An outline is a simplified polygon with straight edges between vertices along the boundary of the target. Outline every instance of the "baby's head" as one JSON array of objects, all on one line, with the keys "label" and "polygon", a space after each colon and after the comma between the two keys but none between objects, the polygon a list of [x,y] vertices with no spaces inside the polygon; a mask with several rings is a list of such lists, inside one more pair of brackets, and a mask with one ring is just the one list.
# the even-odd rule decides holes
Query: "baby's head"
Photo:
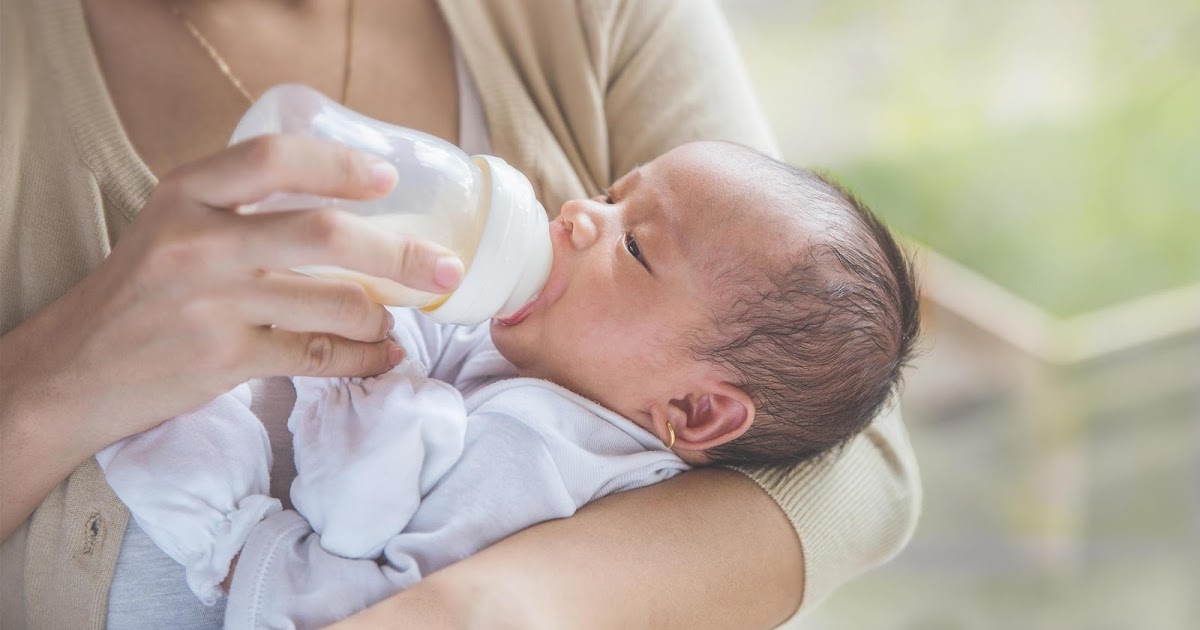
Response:
[{"label": "baby's head", "polygon": [[893,394],[918,332],[917,292],[910,264],[884,226],[855,198],[817,175],[796,169],[751,150],[727,143],[703,142],[683,145],[620,178],[602,198],[567,201],[550,227],[554,259],[548,284],[532,305],[507,322],[493,321],[491,334],[499,350],[526,375],[548,379],[613,409],[666,441],[675,434],[674,451],[693,464],[791,462],[830,449],[863,429]]}]

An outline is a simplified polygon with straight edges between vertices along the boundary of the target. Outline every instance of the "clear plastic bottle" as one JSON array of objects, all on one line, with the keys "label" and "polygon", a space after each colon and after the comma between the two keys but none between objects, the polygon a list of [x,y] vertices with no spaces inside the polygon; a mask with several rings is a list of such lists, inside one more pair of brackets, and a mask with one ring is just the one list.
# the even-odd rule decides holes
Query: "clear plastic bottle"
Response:
[{"label": "clear plastic bottle", "polygon": [[400,174],[397,186],[385,197],[370,201],[351,201],[296,194],[275,194],[255,205],[252,211],[272,211],[334,207],[365,217],[383,229],[431,240],[452,250],[462,258],[466,271],[459,288],[447,295],[420,292],[390,280],[335,267],[312,266],[295,269],[310,275],[350,279],[362,285],[379,304],[420,307],[430,317],[446,323],[472,324],[512,314],[538,294],[547,279],[552,258],[547,217],[525,176],[498,157],[481,155],[470,157],[454,145],[432,135],[368,118],[335,102],[310,87],[286,83],[269,89],[250,107],[237,126],[229,144],[264,134],[297,133],[333,141],[377,155],[391,162]]}]

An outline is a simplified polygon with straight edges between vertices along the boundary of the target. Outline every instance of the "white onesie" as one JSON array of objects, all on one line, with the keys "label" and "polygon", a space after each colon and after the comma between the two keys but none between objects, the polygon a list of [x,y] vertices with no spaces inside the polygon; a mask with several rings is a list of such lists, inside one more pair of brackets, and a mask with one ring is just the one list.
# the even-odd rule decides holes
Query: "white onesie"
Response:
[{"label": "white onesie", "polygon": [[281,511],[278,500],[269,497],[270,449],[265,429],[249,410],[249,390],[243,384],[197,411],[111,445],[96,456],[110,483],[148,537],[185,568],[189,586],[203,602],[215,602],[233,556],[241,553],[226,610],[226,628],[309,628],[329,624],[413,584],[422,577],[535,523],[570,516],[583,504],[608,494],[656,483],[688,468],[652,434],[612,411],[549,382],[515,376],[515,369],[492,345],[487,325],[464,327],[438,324],[405,309],[395,309],[395,339],[407,351],[406,361],[382,376],[360,379],[294,378],[298,400],[287,425],[294,437],[297,476],[290,491],[297,512]]}]

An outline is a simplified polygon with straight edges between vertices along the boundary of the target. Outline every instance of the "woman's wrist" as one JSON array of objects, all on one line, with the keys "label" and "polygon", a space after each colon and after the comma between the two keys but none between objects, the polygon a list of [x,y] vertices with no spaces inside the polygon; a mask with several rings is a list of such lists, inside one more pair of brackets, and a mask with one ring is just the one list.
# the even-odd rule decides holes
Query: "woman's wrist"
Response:
[{"label": "woman's wrist", "polygon": [[45,496],[80,464],[106,444],[104,436],[79,422],[84,410],[71,407],[86,396],[88,392],[74,391],[63,380],[62,370],[38,364],[52,354],[41,333],[52,327],[53,312],[42,312],[0,338],[0,493],[3,505],[0,511],[0,540],[4,540],[36,507]]},{"label": "woman's wrist", "polygon": [[59,314],[71,310],[72,291],[0,338],[0,419],[6,427],[33,430],[44,441],[56,443],[68,448],[69,452],[55,451],[62,455],[80,453],[80,462],[112,441],[100,433],[81,426],[78,421],[84,413],[94,415],[96,410],[85,401],[96,399],[98,392],[88,391],[89,382],[73,382],[68,357],[72,350],[63,346],[69,342],[69,336],[61,330],[65,325]]},{"label": "woman's wrist", "polygon": [[5,540],[33,511],[46,495],[94,452],[86,440],[79,439],[53,411],[11,400],[4,391],[5,401],[0,413],[0,541]]}]

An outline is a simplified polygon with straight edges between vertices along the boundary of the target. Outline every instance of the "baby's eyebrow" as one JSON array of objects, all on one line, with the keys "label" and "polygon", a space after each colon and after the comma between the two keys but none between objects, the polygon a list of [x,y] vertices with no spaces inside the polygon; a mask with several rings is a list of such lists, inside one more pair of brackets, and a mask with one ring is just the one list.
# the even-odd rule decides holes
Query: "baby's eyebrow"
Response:
[{"label": "baby's eyebrow", "polygon": [[629,188],[641,180],[642,175],[641,168],[641,164],[637,164],[634,168],[623,176],[617,179],[609,188],[610,194],[614,192],[620,195],[625,194]]}]

